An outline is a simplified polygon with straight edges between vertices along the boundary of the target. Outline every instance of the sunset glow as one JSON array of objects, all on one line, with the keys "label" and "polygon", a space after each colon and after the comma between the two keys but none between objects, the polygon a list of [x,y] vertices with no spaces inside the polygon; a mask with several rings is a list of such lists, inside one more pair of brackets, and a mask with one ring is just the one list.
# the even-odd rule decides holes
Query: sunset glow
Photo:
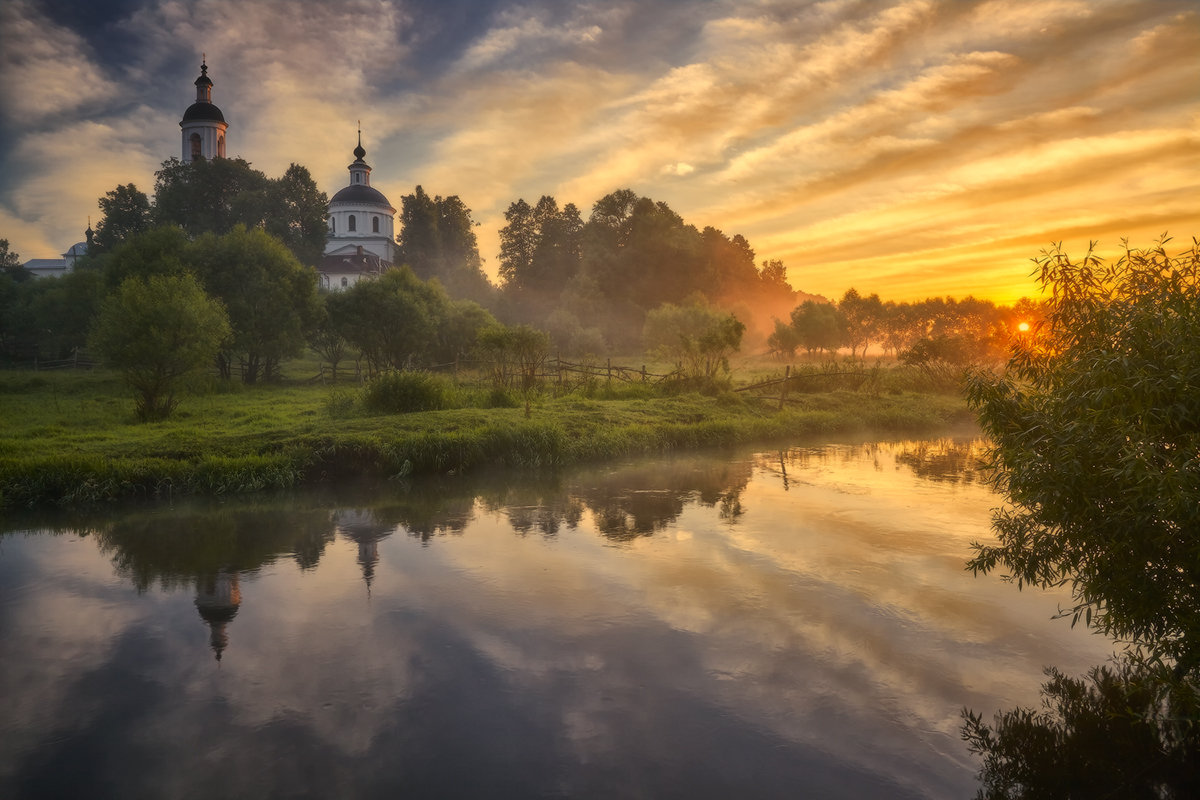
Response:
[{"label": "sunset glow", "polygon": [[82,236],[98,197],[122,182],[152,192],[156,167],[179,150],[179,117],[190,102],[202,51],[214,82],[213,99],[229,121],[228,148],[271,176],[301,162],[329,195],[343,186],[360,118],[374,185],[395,201],[420,183],[430,194],[459,195],[472,210],[486,270],[495,278],[499,230],[510,202],[550,194],[587,212],[596,199],[620,187],[666,202],[688,222],[746,236],[760,259],[783,259],[794,288],[835,298],[852,286],[897,302],[935,295],[976,296],[1005,303],[1036,294],[1029,259],[1054,241],[1077,253],[1098,239],[1100,254],[1115,254],[1123,237],[1145,245],[1165,231],[1184,241],[1200,231],[1200,12],[1187,0],[810,1],[788,0],[531,3],[373,0],[344,4],[250,0],[132,0],[116,3],[11,0],[0,7],[0,159],[0,233],[23,258],[55,257]]}]

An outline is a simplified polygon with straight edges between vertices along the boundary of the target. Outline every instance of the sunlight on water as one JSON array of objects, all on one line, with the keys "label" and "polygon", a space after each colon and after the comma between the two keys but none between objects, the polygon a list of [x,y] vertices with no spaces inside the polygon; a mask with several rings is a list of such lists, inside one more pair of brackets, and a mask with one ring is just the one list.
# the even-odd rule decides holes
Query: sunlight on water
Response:
[{"label": "sunlight on water", "polygon": [[963,569],[972,541],[989,539],[989,511],[997,502],[977,468],[979,442],[943,441],[831,445],[648,461],[576,471],[542,482],[495,478],[225,503],[139,508],[122,514],[43,518],[0,538],[0,687],[7,707],[0,723],[0,796],[126,797],[306,795],[352,797],[399,791],[418,796],[962,797],[972,793],[975,767],[958,738],[959,711],[1035,703],[1044,664],[1079,672],[1106,659],[1112,646],[1051,617],[1065,598],[972,576]]}]

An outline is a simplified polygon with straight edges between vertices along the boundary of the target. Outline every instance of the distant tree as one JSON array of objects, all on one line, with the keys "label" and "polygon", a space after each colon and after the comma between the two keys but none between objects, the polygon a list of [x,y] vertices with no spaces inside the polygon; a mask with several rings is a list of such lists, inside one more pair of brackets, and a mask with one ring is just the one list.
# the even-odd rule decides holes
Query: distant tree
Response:
[{"label": "distant tree", "polygon": [[767,342],[771,352],[785,358],[792,358],[801,343],[800,334],[795,327],[779,320],[775,320],[774,329]]},{"label": "distant tree", "polygon": [[745,326],[731,314],[723,313],[697,298],[685,305],[665,304],[651,311],[647,316],[644,333],[646,349],[666,358],[680,361],[687,376],[710,379],[723,372],[728,372],[728,356],[739,349]]},{"label": "distant tree", "polygon": [[[1200,242],[1176,256],[1167,253],[1165,240],[1146,250],[1129,249],[1112,264],[1090,252],[1077,262],[1057,247],[1037,258],[1040,284],[1047,295],[1045,324],[1032,336],[1015,338],[1006,374],[977,372],[968,383],[968,398],[991,441],[996,485],[1009,502],[993,516],[996,544],[978,545],[969,569],[983,575],[1002,568],[1019,585],[1070,586],[1074,600],[1071,617],[1127,644],[1126,665],[1116,676],[1094,673],[1086,693],[1083,682],[1050,681],[1046,713],[1017,712],[999,716],[993,729],[969,714],[963,736],[984,759],[981,797],[1088,797],[1091,783],[1113,797],[1193,797],[1200,793],[1200,536],[1200,366]],[[1047,748],[1071,745],[1061,756]]]},{"label": "distant tree", "polygon": [[326,194],[319,189],[308,169],[293,162],[279,179],[268,179],[266,191],[266,213],[264,223],[265,230],[283,242],[304,266],[318,265],[323,254],[327,236],[326,216],[329,202]]},{"label": "distant tree", "polygon": [[235,360],[240,366],[244,383],[256,383],[260,378],[273,379],[282,359],[296,356],[304,349],[307,335],[321,319],[315,272],[301,265],[282,243],[261,229],[249,230],[240,225],[226,235],[205,234],[187,248],[186,262],[209,293],[224,304],[230,320],[231,334],[219,360],[223,377],[231,377]]},{"label": "distant tree", "polygon": [[488,299],[492,288],[483,271],[470,210],[458,196],[431,197],[418,185],[413,193],[401,198],[400,227],[397,261],[410,267],[417,278],[424,280],[436,277],[452,296],[480,301]]},{"label": "distant tree", "polygon": [[97,203],[103,215],[96,225],[93,242],[96,254],[110,252],[128,239],[149,229],[152,225],[150,201],[146,194],[137,189],[136,185],[130,184],[120,185],[105,194]]},{"label": "distant tree", "polygon": [[791,326],[795,329],[799,346],[804,348],[811,355],[818,351],[835,353],[844,338],[844,321],[838,309],[829,303],[808,300],[791,311]]},{"label": "distant tree", "polygon": [[850,349],[852,358],[856,355],[856,351],[861,347],[863,355],[872,341],[876,341],[879,337],[883,312],[882,302],[876,293],[866,297],[861,296],[856,289],[850,288],[838,303],[838,309],[843,321],[844,342]]},{"label": "distant tree", "polygon": [[18,253],[10,251],[10,245],[8,239],[0,239],[0,269],[9,270],[13,270],[21,268],[22,264]]},{"label": "distant tree", "polygon": [[338,297],[340,293],[321,295],[322,301],[320,312],[307,337],[308,346],[329,365],[332,373],[332,379],[336,382],[338,366],[348,355],[351,346],[343,334],[337,320],[329,313],[328,306],[331,299]]},{"label": "distant tree", "polygon": [[191,275],[177,276],[152,276],[145,280],[134,278],[127,280],[103,302],[91,338],[91,345],[109,364],[120,372],[124,381],[135,393],[136,414],[141,421],[165,420],[178,405],[178,392],[212,360],[221,342],[229,333],[228,321],[220,304],[208,296]]}]

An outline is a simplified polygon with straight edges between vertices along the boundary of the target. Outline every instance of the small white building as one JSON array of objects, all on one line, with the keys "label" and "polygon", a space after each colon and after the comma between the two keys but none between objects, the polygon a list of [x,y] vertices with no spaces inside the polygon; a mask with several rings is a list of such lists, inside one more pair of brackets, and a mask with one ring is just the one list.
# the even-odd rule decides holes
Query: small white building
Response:
[{"label": "small white building", "polygon": [[26,261],[22,266],[35,277],[60,277],[74,270],[77,260],[87,255],[93,235],[90,223],[85,233],[86,240],[73,245],[58,259],[51,259],[37,258]]},{"label": "small white building", "polygon": [[321,288],[336,291],[355,285],[361,279],[377,276],[393,266],[395,256],[394,217],[396,210],[382,193],[370,186],[371,167],[364,161],[366,152],[362,145],[360,130],[358,144],[354,151],[355,161],[349,165],[350,183],[334,195],[329,204],[327,242],[319,271]]}]

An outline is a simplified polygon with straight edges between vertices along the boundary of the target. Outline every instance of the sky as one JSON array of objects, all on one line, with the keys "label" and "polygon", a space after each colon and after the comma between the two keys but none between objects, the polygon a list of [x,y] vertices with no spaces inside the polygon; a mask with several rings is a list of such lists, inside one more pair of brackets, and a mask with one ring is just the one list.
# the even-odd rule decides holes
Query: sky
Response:
[{"label": "sky", "polygon": [[1193,0],[909,0],[894,2],[770,0],[659,0],[595,2],[428,0],[6,0],[0,7],[0,234],[23,259],[57,257],[99,219],[98,197],[125,182],[152,194],[155,169],[182,149],[178,120],[194,99],[202,53],[214,83],[213,100],[228,121],[227,148],[273,178],[300,162],[330,196],[345,185],[360,122],[373,184],[396,205],[419,184],[431,195],[458,195],[472,211],[486,270],[494,276],[504,211],[519,197],[533,203],[545,193],[588,214],[595,200],[622,187],[668,204],[689,223],[747,237],[761,260],[782,259],[794,288],[836,299],[851,287],[895,301],[973,295],[1005,303],[1036,294],[1031,259],[1055,241],[1081,255],[1093,239],[1104,253],[1153,242],[1166,231],[1180,244],[1200,234],[1200,4]]}]

